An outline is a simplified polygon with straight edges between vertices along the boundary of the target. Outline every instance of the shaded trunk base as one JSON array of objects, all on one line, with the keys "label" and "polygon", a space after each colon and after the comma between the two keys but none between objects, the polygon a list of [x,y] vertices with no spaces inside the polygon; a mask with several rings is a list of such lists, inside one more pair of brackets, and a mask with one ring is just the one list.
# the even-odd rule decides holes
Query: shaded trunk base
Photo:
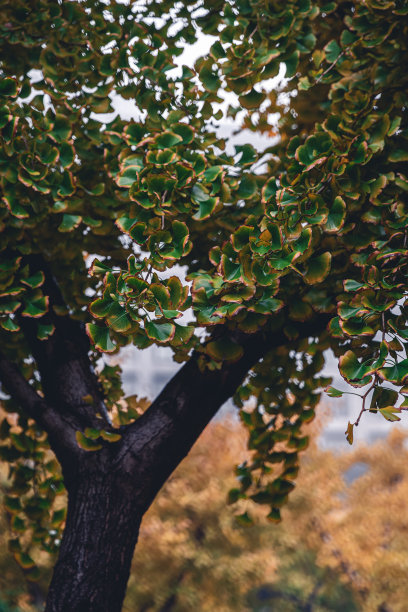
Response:
[{"label": "shaded trunk base", "polygon": [[142,514],[138,509],[133,496],[119,488],[112,475],[106,478],[95,475],[83,478],[77,489],[69,494],[67,521],[59,556],[53,575],[47,599],[46,612],[121,612],[134,550],[137,541]]}]

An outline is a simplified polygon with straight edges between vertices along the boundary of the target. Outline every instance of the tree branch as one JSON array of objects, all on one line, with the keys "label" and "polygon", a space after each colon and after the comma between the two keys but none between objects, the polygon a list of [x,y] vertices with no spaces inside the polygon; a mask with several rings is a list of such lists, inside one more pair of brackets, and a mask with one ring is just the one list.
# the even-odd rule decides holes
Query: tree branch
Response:
[{"label": "tree branch", "polygon": [[[111,424],[106,408],[102,392],[88,355],[90,344],[84,326],[81,322],[73,319],[69,316],[57,315],[53,307],[57,306],[67,308],[57,282],[54,277],[48,264],[41,255],[30,255],[27,259],[31,272],[43,271],[45,279],[42,289],[49,298],[49,310],[43,317],[35,320],[18,315],[18,320],[34,356],[41,379],[42,387],[45,397],[50,404],[57,405],[61,411],[70,414],[76,414],[84,426],[97,426],[98,422],[96,412],[100,414],[108,425]],[[37,338],[37,328],[38,322],[54,324],[55,332],[48,338],[42,341]],[[85,401],[84,397],[93,397],[93,402]]]},{"label": "tree branch", "polygon": [[[266,354],[275,348],[289,343],[283,331],[265,332],[261,330],[250,335],[235,331],[229,333],[244,349],[244,355],[236,362],[224,362],[219,370],[200,370],[197,353],[178,371],[143,415],[124,431],[122,448],[116,459],[130,476],[137,474],[137,481],[145,484],[143,492],[139,490],[139,501],[147,507],[168,477],[187,454],[203,430],[219,409],[234,393],[252,367]],[[331,317],[330,315],[319,315],[317,319],[303,324],[299,330],[300,338],[315,336],[322,333]]]},{"label": "tree branch", "polygon": [[48,434],[51,446],[63,465],[67,459],[72,463],[73,455],[79,455],[79,448],[76,441],[75,434],[76,427],[68,418],[61,414],[44,400],[33,388],[20,372],[17,366],[0,353],[0,380],[6,392],[20,405],[22,409],[42,427]]}]

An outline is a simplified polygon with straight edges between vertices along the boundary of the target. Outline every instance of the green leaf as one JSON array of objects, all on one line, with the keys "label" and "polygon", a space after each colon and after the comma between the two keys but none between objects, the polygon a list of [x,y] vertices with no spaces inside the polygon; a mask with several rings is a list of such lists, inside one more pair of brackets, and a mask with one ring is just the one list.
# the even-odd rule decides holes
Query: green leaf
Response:
[{"label": "green leaf", "polygon": [[195,329],[193,326],[183,326],[175,323],[175,333],[172,341],[172,345],[177,346],[183,345],[188,343],[192,337],[194,333]]},{"label": "green leaf", "polygon": [[6,205],[10,213],[17,218],[22,219],[29,217],[29,213],[27,209],[22,206],[17,200],[16,196],[10,193],[6,194],[2,198]]},{"label": "green leaf", "polygon": [[20,326],[14,322],[14,320],[10,318],[6,318],[8,319],[1,319],[0,322],[1,327],[7,331],[12,332],[16,332],[20,330]]},{"label": "green leaf", "polygon": [[281,53],[279,49],[273,48],[268,50],[264,49],[258,49],[257,52],[256,58],[253,64],[253,68],[258,68],[267,64],[277,57],[279,57],[280,53]]},{"label": "green leaf", "polygon": [[126,126],[124,130],[124,134],[126,135],[126,139],[129,145],[137,146],[143,138],[145,134],[145,128],[143,125],[131,123]]},{"label": "green leaf", "polygon": [[32,558],[28,553],[22,551],[20,552],[16,552],[15,551],[14,556],[18,564],[25,570],[27,570],[31,568],[34,568],[36,564]]},{"label": "green leaf", "polygon": [[18,84],[15,79],[8,77],[0,78],[0,96],[14,97],[17,96],[18,90]]},{"label": "green leaf", "polygon": [[337,42],[338,41],[332,40],[323,48],[324,51],[328,62],[331,63],[335,62],[341,53],[342,52],[340,47]]},{"label": "green leaf", "polygon": [[226,54],[224,49],[220,42],[218,40],[211,46],[210,51],[210,53],[212,57],[216,60],[222,58],[224,58]]},{"label": "green leaf", "polygon": [[44,282],[45,278],[45,276],[43,272],[42,271],[38,271],[30,277],[21,279],[21,282],[26,285],[27,285],[33,289],[40,287]]},{"label": "green leaf", "polygon": [[387,406],[389,407],[380,408],[379,411],[386,420],[392,422],[396,421],[400,421],[402,419],[397,415],[401,414],[401,410],[400,409],[393,406]]},{"label": "green leaf", "polygon": [[[293,77],[296,73],[298,67],[300,54],[297,50],[284,60],[284,62],[286,65],[286,69],[285,78],[289,78]],[[278,31],[273,33],[273,39],[275,40],[279,33],[279,28]]]},{"label": "green leaf", "polygon": [[199,77],[205,89],[213,93],[217,92],[221,84],[216,72],[213,68],[213,60],[211,59],[204,62],[199,72]]},{"label": "green leaf", "polygon": [[51,323],[49,324],[40,324],[38,327],[37,334],[37,338],[40,340],[45,340],[51,336],[54,332],[55,330],[55,326]]},{"label": "green leaf", "polygon": [[101,262],[96,258],[93,261],[91,266],[89,270],[89,273],[91,276],[97,274],[105,274],[106,272],[110,272],[112,271],[111,267],[108,266]]},{"label": "green leaf", "polygon": [[[312,239],[312,232],[311,228],[305,228],[301,233],[300,237],[292,243],[292,247],[295,252],[304,253],[308,250],[311,245]],[[280,247],[282,242],[282,238],[280,238]]]},{"label": "green leaf", "polygon": [[96,440],[100,437],[101,433],[102,432],[98,429],[87,427],[86,429],[85,427],[84,433],[85,437],[92,440]]},{"label": "green leaf", "polygon": [[245,200],[254,197],[257,193],[257,183],[255,178],[251,175],[245,174],[242,178],[237,192],[237,196]]},{"label": "green leaf", "polygon": [[174,187],[176,183],[176,179],[167,174],[161,173],[159,174],[149,174],[146,180],[148,188],[148,192],[151,194],[155,194],[161,198],[163,193],[170,190]]},{"label": "green leaf", "polygon": [[105,440],[112,443],[119,441],[122,437],[121,434],[115,432],[103,430],[101,430],[100,433],[101,437]]},{"label": "green leaf", "polygon": [[54,527],[58,527],[59,526],[64,522],[66,518],[67,510],[66,508],[62,508],[62,509],[54,511],[52,517],[51,521],[51,525]]},{"label": "green leaf", "polygon": [[70,167],[74,161],[75,153],[74,147],[70,144],[66,142],[62,142],[59,148],[59,159],[63,167],[66,168]]},{"label": "green leaf", "polygon": [[228,491],[227,503],[229,504],[233,504],[237,502],[241,497],[241,490],[238,488],[233,488]]},{"label": "green leaf", "polygon": [[183,141],[183,137],[177,133],[169,131],[165,131],[155,138],[154,142],[157,147],[163,149],[170,148],[179,144]]},{"label": "green leaf", "polygon": [[340,301],[338,308],[338,313],[342,320],[347,320],[358,316],[368,312],[368,310],[361,307],[362,306],[354,307],[350,306],[341,302]]},{"label": "green leaf", "polygon": [[[270,286],[275,284],[277,279],[278,275],[267,268],[255,260],[251,267],[253,276],[254,276],[258,284],[262,286]],[[238,269],[238,279],[240,275],[241,267],[239,264]]]},{"label": "green leaf", "polygon": [[238,228],[233,235],[231,239],[232,244],[235,250],[238,252],[246,246],[249,242],[250,237],[254,231],[252,227],[242,225]]},{"label": "green leaf", "polygon": [[9,496],[5,496],[3,501],[4,505],[4,506],[8,512],[12,513],[20,512],[22,508],[21,503],[19,497]]},{"label": "green leaf", "polygon": [[180,123],[172,126],[172,130],[175,134],[181,138],[180,144],[190,144],[194,140],[195,134],[194,128],[184,123]]},{"label": "green leaf", "polygon": [[270,314],[274,312],[278,312],[284,305],[284,301],[271,297],[263,297],[257,301],[254,305],[249,307],[248,310],[258,313],[263,314]]},{"label": "green leaf", "polygon": [[13,532],[19,532],[23,533],[26,531],[27,527],[26,523],[19,517],[15,515],[14,515],[11,521],[11,527]]},{"label": "green leaf", "polygon": [[370,405],[370,412],[372,409],[375,413],[379,409],[388,407],[391,405],[395,405],[398,400],[398,392],[395,390],[383,387],[376,387],[374,390]]},{"label": "green leaf", "polygon": [[170,294],[169,290],[165,286],[158,283],[153,283],[149,288],[157,302],[161,310],[162,309],[168,309],[170,302]]},{"label": "green leaf", "polygon": [[276,178],[272,177],[265,183],[262,189],[262,202],[265,203],[269,201],[276,196],[278,189],[276,182]]},{"label": "green leaf", "polygon": [[309,260],[306,273],[303,276],[304,280],[309,284],[314,284],[322,282],[326,278],[330,271],[331,265],[331,252],[326,252],[321,255],[317,257],[312,258]]},{"label": "green leaf", "polygon": [[169,164],[174,162],[175,160],[179,159],[175,152],[170,149],[164,149],[159,151],[152,150],[147,154],[146,161],[153,164],[160,166],[165,166]]},{"label": "green leaf", "polygon": [[164,343],[168,342],[172,340],[175,334],[176,329],[174,324],[169,322],[147,321],[145,323],[145,330],[149,338],[159,343]]},{"label": "green leaf", "polygon": [[204,179],[208,182],[212,182],[221,174],[223,170],[223,166],[213,166],[211,167],[206,169],[204,173],[203,174]]},{"label": "green leaf", "polygon": [[219,199],[215,197],[210,197],[206,201],[200,202],[198,211],[192,216],[196,220],[202,220],[206,219],[211,216],[219,200]]},{"label": "green leaf", "polygon": [[183,287],[181,282],[179,278],[175,276],[173,276],[168,279],[167,284],[167,288],[169,292],[171,303],[174,307],[178,307],[181,303],[183,294]]},{"label": "green leaf", "polygon": [[266,97],[266,93],[255,91],[257,90],[253,89],[248,93],[239,97],[239,101],[241,105],[245,108],[249,109],[258,108],[265,99]]},{"label": "green leaf", "polygon": [[236,521],[242,526],[251,526],[254,524],[253,520],[248,513],[249,512],[245,512],[235,517]]},{"label": "green leaf", "polygon": [[118,176],[117,181],[117,185],[120,187],[128,188],[132,186],[136,182],[138,181],[138,175],[140,170],[140,166],[131,166],[125,168],[123,172]]},{"label": "green leaf", "polygon": [[0,304],[0,313],[7,314],[11,314],[15,312],[19,307],[20,305],[20,301],[18,300],[7,300],[5,301],[1,301]]},{"label": "green leaf", "polygon": [[49,134],[53,139],[59,143],[61,143],[67,140],[71,132],[71,127],[67,119],[64,115],[58,114],[55,117],[53,129]]},{"label": "green leaf", "polygon": [[305,321],[309,319],[313,316],[313,310],[310,304],[304,300],[299,299],[293,301],[289,306],[289,315],[291,319],[298,321]]},{"label": "green leaf", "polygon": [[25,305],[22,314],[23,316],[37,318],[43,316],[48,310],[48,303],[49,299],[48,296],[40,296],[42,297],[25,298]]},{"label": "green leaf", "polygon": [[408,380],[408,359],[405,359],[389,367],[385,367],[378,370],[378,374],[382,379],[395,384],[399,384],[404,385]]},{"label": "green leaf", "polygon": [[126,309],[117,302],[113,301],[109,309],[109,312],[106,319],[107,323],[111,329],[118,333],[126,334],[132,331],[133,326],[132,322],[129,317]]},{"label": "green leaf", "polygon": [[103,352],[109,353],[113,352],[116,348],[115,344],[111,340],[109,333],[109,329],[107,327],[103,327],[90,323],[86,323],[86,329],[87,333],[91,341],[95,346],[98,349]]},{"label": "green leaf", "polygon": [[82,219],[82,217],[78,215],[66,214],[64,214],[63,217],[62,221],[58,228],[59,232],[69,232],[76,228],[81,223]]},{"label": "green leaf", "polygon": [[341,329],[346,335],[351,336],[373,336],[375,333],[375,329],[366,324],[363,317],[352,317],[347,320],[344,320],[340,318],[339,323]]},{"label": "green leaf", "polygon": [[279,523],[282,521],[280,509],[278,508],[272,508],[267,517],[268,520],[274,523]]},{"label": "green leaf", "polygon": [[348,292],[353,292],[357,291],[362,288],[365,287],[364,283],[361,283],[355,280],[351,279],[348,279],[343,281],[343,286],[345,291]]},{"label": "green leaf", "polygon": [[78,446],[84,450],[89,451],[96,451],[102,449],[103,447],[100,443],[95,440],[92,439],[87,437],[80,431],[76,431],[76,438]]},{"label": "green leaf", "polygon": [[330,209],[328,217],[325,226],[325,231],[332,233],[339,231],[344,224],[345,219],[346,215],[346,205],[343,199],[339,196],[337,196],[334,201]]},{"label": "green leaf", "polygon": [[214,360],[221,361],[236,361],[240,359],[243,355],[243,348],[238,344],[229,338],[225,336],[217,340],[211,342],[206,345],[206,351]]},{"label": "green leaf", "polygon": [[325,390],[326,393],[331,397],[341,397],[343,396],[343,392],[331,386],[328,386]]},{"label": "green leaf", "polygon": [[342,46],[345,47],[349,46],[354,43],[357,39],[357,35],[353,33],[348,30],[343,30],[343,31],[340,38]]},{"label": "green leaf", "polygon": [[254,147],[250,144],[246,144],[242,145],[235,145],[235,150],[238,157],[236,160],[237,165],[241,167],[251,166],[258,158],[258,154]]},{"label": "green leaf", "polygon": [[191,193],[192,199],[195,203],[199,204],[203,202],[207,202],[210,198],[210,196],[206,188],[198,183],[196,183],[193,187]]},{"label": "green leaf", "polygon": [[366,375],[370,371],[371,361],[360,364],[354,352],[348,349],[339,359],[339,369],[341,374],[348,382],[354,386],[363,386],[371,381],[371,377]]}]

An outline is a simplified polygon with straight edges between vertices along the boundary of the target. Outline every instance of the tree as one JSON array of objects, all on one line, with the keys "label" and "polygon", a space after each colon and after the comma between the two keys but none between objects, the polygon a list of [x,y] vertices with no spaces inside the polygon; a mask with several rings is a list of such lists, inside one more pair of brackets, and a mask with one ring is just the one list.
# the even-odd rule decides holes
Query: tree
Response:
[{"label": "tree", "polygon": [[[405,399],[408,360],[401,357],[406,337],[406,243],[407,79],[406,75],[408,7],[406,0],[368,0],[364,3],[291,0],[283,7],[270,1],[107,3],[96,0],[58,2],[5,0],[1,14],[1,223],[1,341],[0,376],[7,395],[6,408],[18,421],[4,420],[2,457],[11,462],[15,489],[5,503],[14,514],[12,527],[50,550],[59,546],[58,526],[65,522],[64,508],[53,509],[54,497],[66,487],[68,500],[65,529],[48,597],[47,610],[120,610],[141,519],[159,490],[219,408],[233,394],[248,430],[252,459],[238,468],[239,486],[230,493],[231,501],[244,497],[271,505],[270,518],[277,521],[298,470],[298,453],[308,445],[302,424],[313,418],[320,391],[328,383],[319,374],[329,345],[339,358],[342,376],[355,387],[364,387],[361,413],[347,429],[348,440],[365,411],[379,412],[391,421],[408,405]],[[171,347],[181,369],[141,416],[133,398],[122,402],[118,371],[101,363],[101,352],[113,353],[130,342],[141,350],[152,343]],[[252,132],[272,133],[278,115],[279,141],[259,153],[247,143],[230,154],[216,132],[216,121],[233,117]],[[214,35],[214,45],[193,67],[176,68],[175,59],[202,33]],[[134,101],[140,116],[129,122],[109,113],[113,94]],[[16,537],[12,548],[27,572],[36,571],[24,539]],[[265,86],[286,65],[286,82],[278,92]],[[220,108],[223,92],[231,92],[235,101]],[[62,468],[62,477],[47,449],[49,445]],[[244,402],[252,396],[256,407],[246,410]]]}]

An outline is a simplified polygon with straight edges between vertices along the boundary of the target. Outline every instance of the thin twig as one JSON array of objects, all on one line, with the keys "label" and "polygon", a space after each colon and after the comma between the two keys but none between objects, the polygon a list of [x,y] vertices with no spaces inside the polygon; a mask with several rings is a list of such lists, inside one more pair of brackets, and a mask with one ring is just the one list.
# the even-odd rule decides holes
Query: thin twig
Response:
[{"label": "thin twig", "polygon": [[368,410],[365,406],[366,399],[368,395],[375,387],[375,382],[374,382],[362,397],[363,401],[362,404],[362,408],[359,414],[357,419],[354,424],[356,427],[358,426],[363,413]]},{"label": "thin twig", "polygon": [[316,84],[315,85],[319,83],[324,76],[329,72],[330,72],[332,68],[336,65],[339,60],[346,52],[346,50],[343,50],[332,64],[322,73],[318,79],[317,78],[314,84]]}]

